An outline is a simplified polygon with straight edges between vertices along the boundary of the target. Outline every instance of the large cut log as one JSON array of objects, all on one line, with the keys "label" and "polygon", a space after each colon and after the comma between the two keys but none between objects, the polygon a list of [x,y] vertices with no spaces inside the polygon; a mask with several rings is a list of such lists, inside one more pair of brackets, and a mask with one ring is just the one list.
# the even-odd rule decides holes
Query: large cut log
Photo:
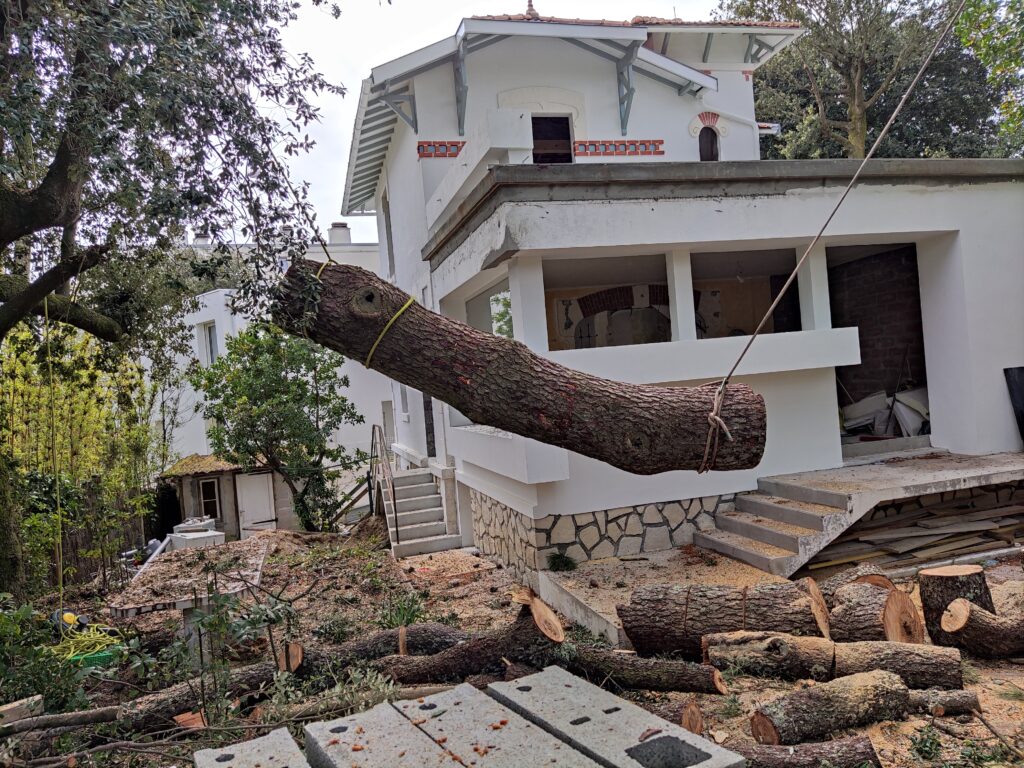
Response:
[{"label": "large cut log", "polygon": [[908,643],[924,643],[924,625],[919,612],[910,597],[900,590],[880,587],[870,583],[854,582],[839,587],[833,594],[834,605],[829,618],[832,638],[838,642],[849,642],[879,640]]},{"label": "large cut log", "polygon": [[569,654],[569,666],[575,671],[584,672],[592,681],[600,683],[607,678],[623,688],[660,691],[679,691],[699,693],[726,694],[728,690],[721,673],[714,666],[678,660],[642,658],[635,655],[619,653],[606,649],[577,646],[575,654]]},{"label": "large cut log", "polygon": [[809,636],[798,636],[775,632],[737,631],[703,636],[702,643],[705,661],[721,670],[729,669],[755,676],[785,679],[789,680],[808,679],[827,681],[832,679],[835,650],[835,644],[826,638]]},{"label": "large cut log", "polygon": [[958,641],[942,629],[941,624],[943,614],[951,603],[958,598],[963,598],[994,614],[995,608],[985,576],[984,569],[979,565],[951,565],[921,570],[918,574],[921,601],[928,634],[933,644],[945,646],[958,646]]},{"label": "large cut log", "polygon": [[826,604],[830,611],[835,607],[835,593],[840,587],[853,583],[865,583],[888,589],[895,589],[895,585],[882,569],[872,564],[864,564],[844,570],[820,582],[819,586]]},{"label": "large cut log", "polygon": [[[716,386],[662,387],[610,381],[569,369],[530,351],[525,345],[438,315],[415,303],[401,311],[411,297],[370,272],[350,265],[328,265],[317,280],[314,274],[320,264],[297,260],[288,271],[274,318],[281,326],[362,362],[373,352],[370,367],[453,406],[472,420],[574,451],[640,475],[700,468],[704,457]],[[756,468],[762,457],[767,433],[764,399],[744,384],[729,385],[720,414],[733,439],[721,438],[712,469],[728,470]]]},{"label": "large cut log", "polygon": [[975,711],[980,711],[980,703],[976,692],[965,690],[948,690],[928,689],[926,690],[911,690],[909,694],[911,711],[930,714],[936,717],[969,714]]},{"label": "large cut log", "polygon": [[629,604],[616,607],[624,631],[637,652],[642,655],[677,653],[693,659],[701,658],[701,640],[704,635],[748,629],[775,631],[806,635],[828,636],[828,613],[814,580],[807,578],[799,581],[761,584],[750,587],[694,584],[646,585],[633,591]]},{"label": "large cut log", "polygon": [[759,707],[751,716],[751,730],[756,742],[763,744],[795,744],[823,737],[837,730],[865,725],[872,722],[901,719],[909,709],[909,691],[897,674],[881,671],[874,671],[841,678],[782,696]]},{"label": "large cut log", "polygon": [[910,689],[940,688],[945,689],[958,689],[963,687],[961,656],[959,649],[920,644],[877,641],[866,642],[836,643],[834,673],[836,678],[876,670],[882,670],[898,674]]},{"label": "large cut log", "polygon": [[954,689],[962,687],[961,657],[959,650],[922,644],[911,644],[881,641],[846,643],[835,643],[824,638],[796,636],[781,633],[741,631],[704,636],[703,643],[705,661],[720,669],[732,669],[756,676],[825,681],[862,672],[882,670],[898,674],[909,688],[937,688]]},{"label": "large cut log", "polygon": [[832,768],[863,768],[867,766],[876,766],[880,768],[881,764],[869,738],[865,736],[857,736],[848,738],[818,743],[801,744],[793,746],[779,746],[736,744],[729,747],[747,759],[747,768],[821,768],[825,766]]},{"label": "large cut log", "polygon": [[998,616],[966,599],[958,598],[948,605],[940,621],[941,630],[959,647],[978,657],[989,658],[1006,658],[1024,656],[1024,614],[1012,616]]}]

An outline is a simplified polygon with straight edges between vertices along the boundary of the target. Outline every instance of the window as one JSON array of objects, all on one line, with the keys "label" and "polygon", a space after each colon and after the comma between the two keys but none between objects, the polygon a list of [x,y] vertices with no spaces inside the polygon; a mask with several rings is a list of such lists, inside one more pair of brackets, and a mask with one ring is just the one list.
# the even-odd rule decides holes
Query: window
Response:
[{"label": "window", "polygon": [[511,296],[507,278],[491,288],[484,291],[466,302],[466,320],[467,324],[479,330],[508,338],[514,338],[511,310]]},{"label": "window", "polygon": [[220,518],[219,481],[216,477],[212,479],[200,480],[199,486],[200,492],[200,502],[203,516],[218,519]]},{"label": "window", "polygon": [[205,358],[204,363],[209,366],[219,358],[219,351],[218,336],[215,322],[201,323],[198,327],[200,342],[202,349],[202,354]]},{"label": "window", "polygon": [[386,248],[388,261],[389,275],[394,277],[395,273],[395,261],[393,239],[390,206],[388,192],[383,192],[381,204],[384,221],[386,244]]},{"label": "window", "polygon": [[569,117],[533,116],[532,120],[533,140],[533,162],[539,164],[564,164],[573,162],[571,130]]},{"label": "window", "polygon": [[719,139],[718,134],[712,127],[703,127],[698,135],[700,159],[702,161],[719,161]]},{"label": "window", "polygon": [[406,385],[402,384],[400,387],[400,392],[401,414],[407,417],[409,413],[408,392]]}]

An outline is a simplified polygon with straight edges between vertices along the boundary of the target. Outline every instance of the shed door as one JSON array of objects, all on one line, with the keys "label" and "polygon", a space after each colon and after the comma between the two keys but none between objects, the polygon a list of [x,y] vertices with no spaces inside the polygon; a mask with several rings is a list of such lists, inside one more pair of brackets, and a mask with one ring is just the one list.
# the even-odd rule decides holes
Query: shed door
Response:
[{"label": "shed door", "polygon": [[269,472],[260,474],[238,474],[235,478],[237,492],[240,529],[240,538],[244,539],[260,531],[276,529],[277,523],[273,500],[272,476]]}]

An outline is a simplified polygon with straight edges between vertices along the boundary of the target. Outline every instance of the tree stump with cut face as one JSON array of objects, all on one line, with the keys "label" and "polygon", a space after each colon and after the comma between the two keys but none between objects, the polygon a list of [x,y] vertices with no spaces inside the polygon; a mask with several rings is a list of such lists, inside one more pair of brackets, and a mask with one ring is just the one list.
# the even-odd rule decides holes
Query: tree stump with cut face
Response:
[{"label": "tree stump with cut face", "polygon": [[943,629],[941,625],[943,614],[951,603],[958,598],[963,598],[991,613],[995,613],[995,607],[986,580],[984,570],[980,565],[952,565],[921,570],[918,575],[920,594],[927,630],[932,643],[936,645],[964,647],[959,640]]},{"label": "tree stump with cut face", "polygon": [[898,589],[887,589],[868,583],[852,582],[838,588],[833,594],[834,606],[830,614],[830,625],[833,639],[838,642],[877,641],[883,640],[906,643],[924,643],[924,624],[919,612],[910,597]]},{"label": "tree stump with cut face", "polygon": [[[694,387],[664,387],[611,381],[570,369],[538,355],[519,342],[478,330],[413,303],[403,310],[411,297],[369,271],[347,265],[328,265],[316,279],[317,263],[299,260],[289,268],[274,318],[282,327],[363,362],[373,353],[370,367],[449,404],[472,420],[580,453],[633,473],[646,475],[675,470],[698,470],[703,464],[717,384]],[[726,391],[721,415],[733,439],[721,435],[711,468],[719,471],[755,468],[762,458],[766,437],[766,416],[763,398],[745,384],[731,384]]]},{"label": "tree stump with cut face", "polygon": [[882,569],[870,564],[862,564],[836,574],[820,582],[819,586],[825,601],[830,611],[835,607],[835,593],[840,587],[853,583],[865,583],[887,589],[895,589],[895,585]]}]

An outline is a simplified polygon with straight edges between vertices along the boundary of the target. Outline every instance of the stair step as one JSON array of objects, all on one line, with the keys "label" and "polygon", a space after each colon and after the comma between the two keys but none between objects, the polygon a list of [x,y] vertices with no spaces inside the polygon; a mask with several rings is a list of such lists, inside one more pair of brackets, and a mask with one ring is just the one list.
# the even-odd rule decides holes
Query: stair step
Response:
[{"label": "stair step", "polygon": [[744,562],[770,573],[783,575],[787,568],[788,561],[796,553],[755,540],[733,532],[721,530],[713,530],[706,532],[695,532],[694,537],[694,544],[703,548],[712,550]]},{"label": "stair step", "polygon": [[847,512],[849,508],[849,497],[846,493],[811,487],[768,477],[770,478],[758,478],[758,490],[765,494],[777,496],[786,499],[837,508]]},{"label": "stair step", "polygon": [[[395,495],[399,500],[418,497],[433,495],[437,493],[437,486],[432,482],[411,484],[400,486],[396,484],[395,489]],[[384,496],[390,500],[390,492],[385,487]]]},{"label": "stair step", "polygon": [[[437,507],[442,505],[441,495],[435,493],[434,494],[404,499],[400,498],[397,502],[397,510],[399,513],[431,508]],[[389,499],[385,495],[385,509],[389,516],[392,512],[392,505]]]},{"label": "stair step", "polygon": [[[399,538],[401,543],[414,540],[427,538],[440,535],[444,535],[447,531],[444,519],[437,521],[427,522],[404,525],[400,519]],[[389,530],[393,541],[395,537],[395,530],[389,518]]]},{"label": "stair step", "polygon": [[[442,507],[431,507],[418,510],[398,513],[398,522],[401,527],[423,523],[431,523],[444,521],[444,511]],[[394,517],[389,508],[387,520],[389,527],[394,527]]]},{"label": "stair step", "polygon": [[820,531],[783,522],[763,516],[741,511],[722,511],[715,517],[716,526],[721,530],[733,532],[795,553],[799,552],[801,538],[817,536]]},{"label": "stair step", "polygon": [[428,470],[416,469],[393,473],[393,478],[396,488],[411,485],[433,483],[433,474]]},{"label": "stair step", "polygon": [[817,531],[825,531],[826,518],[833,515],[843,515],[845,510],[830,506],[816,504],[760,493],[738,495],[735,500],[736,510],[767,518],[792,525]]},{"label": "stair step", "polygon": [[438,535],[420,539],[402,540],[400,544],[392,546],[392,552],[395,558],[409,557],[418,554],[430,553],[459,548],[463,547],[461,534],[454,534],[450,535]]}]

